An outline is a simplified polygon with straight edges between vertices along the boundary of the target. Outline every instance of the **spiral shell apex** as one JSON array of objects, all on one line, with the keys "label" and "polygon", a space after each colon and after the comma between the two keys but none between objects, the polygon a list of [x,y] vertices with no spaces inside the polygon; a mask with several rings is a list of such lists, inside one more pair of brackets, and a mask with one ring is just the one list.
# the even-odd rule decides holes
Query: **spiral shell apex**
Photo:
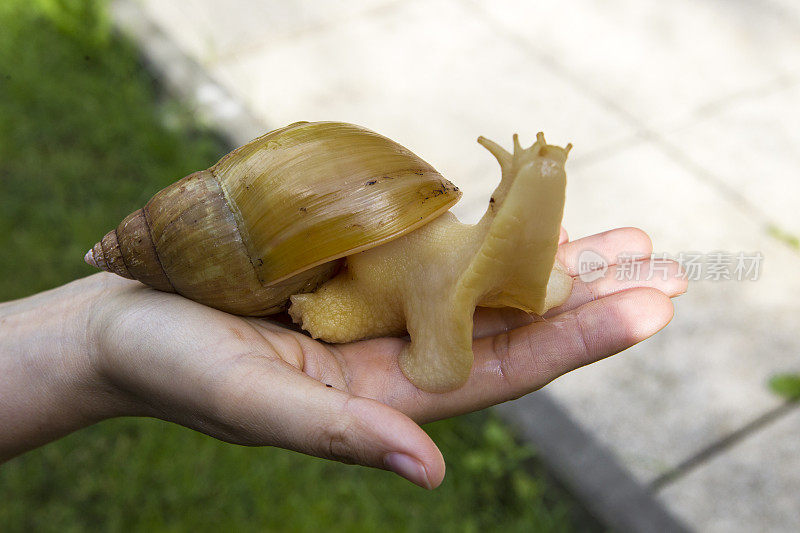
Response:
[{"label": "spiral shell apex", "polygon": [[160,290],[170,292],[175,292],[174,288],[161,267],[148,227],[143,208],[132,213],[121,222],[118,227],[107,233],[86,255],[84,259],[87,263],[102,270],[108,271],[129,279],[135,279]]},{"label": "spiral shell apex", "polygon": [[425,161],[395,142],[359,126],[333,122],[299,122],[271,132],[226,155],[212,168],[190,174],[157,193],[144,207],[130,214],[87,253],[84,260],[94,267],[142,282],[161,291],[174,292],[210,306],[241,315],[262,316],[285,309],[289,295],[310,291],[334,275],[340,267],[341,258],[407,234],[447,211],[460,198],[460,192]]}]

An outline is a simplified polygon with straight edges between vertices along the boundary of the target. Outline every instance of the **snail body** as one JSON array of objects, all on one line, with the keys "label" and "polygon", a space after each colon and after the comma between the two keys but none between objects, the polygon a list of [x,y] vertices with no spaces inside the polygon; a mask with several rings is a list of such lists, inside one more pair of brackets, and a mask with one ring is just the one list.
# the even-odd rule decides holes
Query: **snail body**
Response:
[{"label": "snail body", "polygon": [[395,142],[359,126],[333,122],[301,122],[273,131],[229,153],[210,169],[193,173],[158,192],[144,207],[129,215],[86,254],[85,260],[94,266],[139,281],[162,291],[175,292],[196,301],[237,315],[262,316],[283,310],[292,294],[309,292],[336,273],[343,257],[378,245],[416,229],[448,210],[462,194],[425,161]]}]

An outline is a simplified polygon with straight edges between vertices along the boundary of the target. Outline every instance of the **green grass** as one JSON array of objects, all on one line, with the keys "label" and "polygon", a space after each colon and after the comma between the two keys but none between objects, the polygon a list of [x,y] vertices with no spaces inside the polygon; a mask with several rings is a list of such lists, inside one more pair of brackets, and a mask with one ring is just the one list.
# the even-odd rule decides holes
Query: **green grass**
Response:
[{"label": "green grass", "polygon": [[770,390],[775,394],[789,401],[797,402],[800,401],[800,373],[783,373],[772,376],[768,383]]},{"label": "green grass", "polygon": [[768,225],[767,230],[768,234],[777,240],[783,243],[797,251],[800,251],[800,238],[786,231],[775,225]]},{"label": "green grass", "polygon": [[533,476],[521,467],[527,451],[516,444],[502,424],[483,413],[432,424],[428,428],[448,459],[447,481],[437,491],[426,492],[386,472],[348,466],[272,448],[246,448],[223,444],[203,435],[164,422],[127,419],[110,421],[87,429],[10,462],[0,472],[0,519],[5,531],[125,530],[230,531],[316,531],[324,528],[336,531],[508,531],[563,531],[572,529],[571,510],[563,495],[539,477]]},{"label": "green grass", "polygon": [[[15,459],[0,467],[0,530],[11,531],[157,530],[162,531],[266,530],[403,531],[562,531],[595,526],[569,497],[547,478],[530,450],[518,444],[504,424],[484,412],[426,426],[449,462],[445,483],[433,493],[419,489],[389,473],[333,463],[274,448],[246,448],[225,444],[190,430],[156,420],[121,419],[104,422]],[[0,301],[24,296],[93,272],[81,261],[84,251],[129,212],[139,207],[158,189],[189,172],[208,166],[227,150],[211,132],[199,127],[181,105],[165,97],[139,65],[134,47],[111,34],[101,6],[84,2],[4,0],[0,5],[0,245]]]}]

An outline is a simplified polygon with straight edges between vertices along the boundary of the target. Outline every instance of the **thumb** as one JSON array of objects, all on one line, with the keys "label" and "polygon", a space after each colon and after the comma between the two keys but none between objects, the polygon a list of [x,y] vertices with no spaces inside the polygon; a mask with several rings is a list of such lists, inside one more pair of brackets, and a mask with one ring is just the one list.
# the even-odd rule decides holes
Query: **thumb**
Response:
[{"label": "thumb", "polygon": [[327,386],[292,368],[273,368],[265,374],[263,365],[251,361],[262,368],[245,370],[246,378],[238,383],[234,397],[223,394],[225,406],[216,414],[224,416],[228,427],[249,428],[246,440],[253,444],[268,444],[338,461],[390,470],[422,487],[430,489],[438,486],[443,480],[445,469],[443,457],[433,441],[415,422],[401,412],[375,400],[356,396],[341,390]]},{"label": "thumb", "polygon": [[414,421],[404,414],[375,400],[355,396],[320,384],[313,385],[306,398],[309,409],[305,418],[300,425],[295,426],[298,436],[308,443],[312,454],[345,462],[388,469],[422,487],[430,489],[438,486],[444,477],[445,467],[443,457],[433,441]]}]

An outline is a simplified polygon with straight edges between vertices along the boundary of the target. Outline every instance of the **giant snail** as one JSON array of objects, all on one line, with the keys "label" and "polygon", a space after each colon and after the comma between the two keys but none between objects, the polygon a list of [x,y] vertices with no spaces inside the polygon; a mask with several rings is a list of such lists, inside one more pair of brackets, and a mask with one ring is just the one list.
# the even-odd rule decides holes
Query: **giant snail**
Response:
[{"label": "giant snail", "polygon": [[428,391],[445,392],[464,384],[472,367],[472,317],[475,307],[513,307],[539,315],[567,300],[573,280],[555,258],[564,204],[566,179],[564,166],[570,147],[549,146],[540,132],[531,148],[522,148],[515,134],[513,154],[483,137],[477,140],[500,162],[502,178],[478,224],[464,225],[448,210],[462,196],[458,189],[422,159],[394,141],[359,126],[334,122],[299,122],[268,133],[227,154],[211,168],[190,174],[155,194],[147,204],[124,219],[86,254],[85,261],[96,267],[237,315],[264,316],[288,309],[290,316],[316,339],[338,343],[408,332],[410,341],[399,358],[400,367],[413,384]]}]

